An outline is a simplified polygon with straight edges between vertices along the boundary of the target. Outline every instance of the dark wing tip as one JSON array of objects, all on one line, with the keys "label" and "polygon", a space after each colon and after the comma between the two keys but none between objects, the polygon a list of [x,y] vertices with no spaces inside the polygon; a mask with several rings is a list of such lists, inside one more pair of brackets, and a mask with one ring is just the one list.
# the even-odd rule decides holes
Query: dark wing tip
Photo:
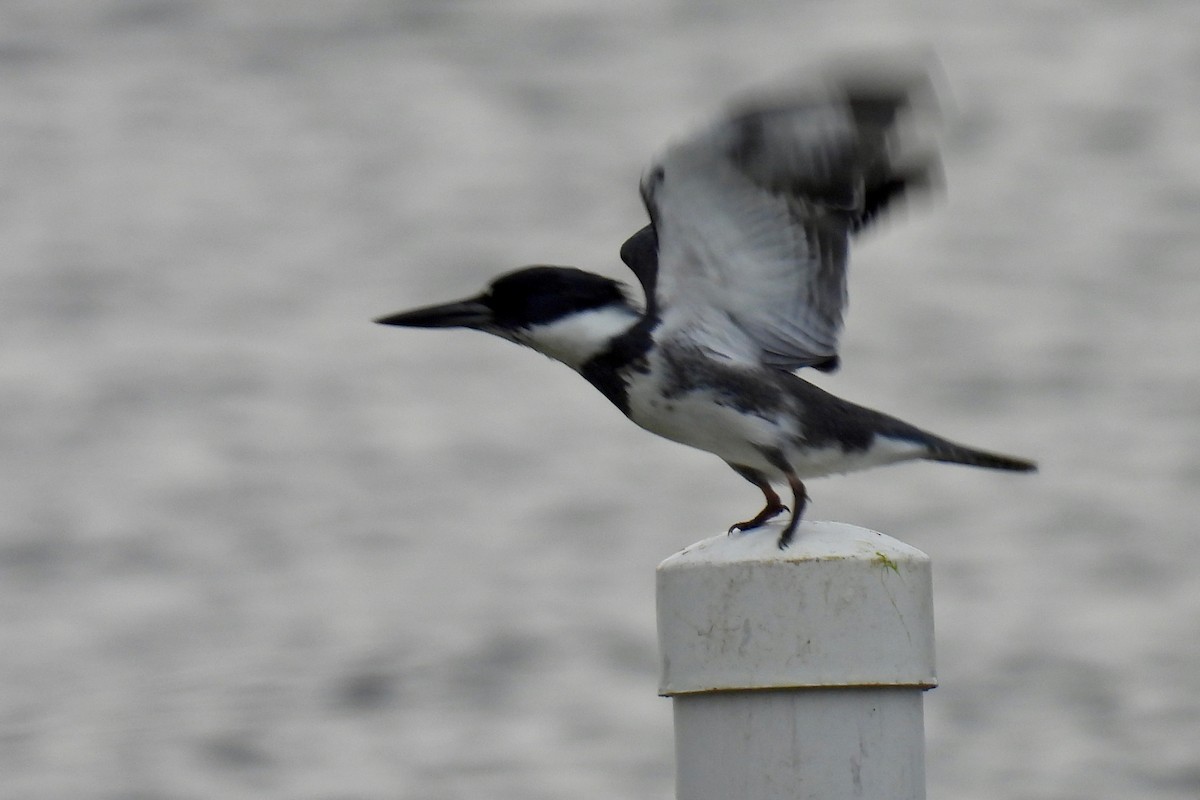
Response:
[{"label": "dark wing tip", "polygon": [[941,172],[934,132],[940,127],[937,96],[929,65],[912,59],[863,58],[821,69],[817,77],[746,97],[730,110],[728,155],[751,180],[769,191],[806,197],[829,210],[844,211],[850,230],[857,231],[894,206],[899,198],[933,191],[941,186]]},{"label": "dark wing tip", "polygon": [[851,231],[857,233],[870,225],[878,218],[904,204],[915,197],[924,197],[937,194],[943,185],[940,161],[934,155],[907,168],[896,169],[865,185],[861,208],[851,218]]}]

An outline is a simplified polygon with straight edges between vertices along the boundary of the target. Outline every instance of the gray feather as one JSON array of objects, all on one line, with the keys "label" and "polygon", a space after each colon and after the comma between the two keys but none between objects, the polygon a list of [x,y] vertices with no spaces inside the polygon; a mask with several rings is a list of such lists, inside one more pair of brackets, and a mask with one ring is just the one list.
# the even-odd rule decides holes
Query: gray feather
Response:
[{"label": "gray feather", "polygon": [[749,104],[697,135],[670,148],[643,180],[642,191],[659,241],[654,304],[663,318],[665,333],[675,329],[698,332],[708,348],[720,356],[789,370],[835,363],[847,297],[846,275],[850,237],[911,186],[929,184],[937,161],[926,153],[916,164],[900,162],[893,151],[893,129],[913,87],[858,80],[845,85],[831,84],[818,93]]}]

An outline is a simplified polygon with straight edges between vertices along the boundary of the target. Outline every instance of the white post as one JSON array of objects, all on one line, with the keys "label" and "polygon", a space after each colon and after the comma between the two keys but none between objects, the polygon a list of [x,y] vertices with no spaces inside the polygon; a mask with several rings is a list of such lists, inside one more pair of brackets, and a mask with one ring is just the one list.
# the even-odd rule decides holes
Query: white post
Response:
[{"label": "white post", "polygon": [[674,700],[678,800],[843,800],[922,800],[925,796],[922,692],[936,685],[930,562],[924,553],[882,534],[837,522],[804,522],[787,550],[779,551],[772,530],[701,540],[663,562],[657,572],[658,623],[662,669],[659,693]]}]

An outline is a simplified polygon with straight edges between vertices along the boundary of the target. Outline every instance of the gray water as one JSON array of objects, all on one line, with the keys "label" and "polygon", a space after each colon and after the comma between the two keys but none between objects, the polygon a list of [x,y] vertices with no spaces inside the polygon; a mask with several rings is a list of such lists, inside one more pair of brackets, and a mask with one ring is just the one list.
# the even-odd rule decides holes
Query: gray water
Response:
[{"label": "gray water", "polygon": [[670,702],[657,698],[652,569],[663,557],[756,511],[760,497],[714,458],[644,435],[562,366],[479,334],[385,330],[372,316],[473,292],[495,273],[531,262],[569,263],[623,277],[615,248],[644,221],[635,184],[653,153],[718,110],[730,95],[833,53],[900,46],[932,50],[943,68],[948,194],[883,224],[856,247],[842,373],[818,379],[830,390],[973,444],[1040,458],[1034,478],[925,464],[812,482],[809,516],[878,529],[927,551],[934,560],[940,687],[926,696],[930,798],[1083,800],[1200,798],[1200,398],[1200,5],[1193,2],[887,2],[401,2],[17,0],[0,5],[0,429],[5,455],[0,483],[0,795],[15,798],[670,798],[673,788]]}]

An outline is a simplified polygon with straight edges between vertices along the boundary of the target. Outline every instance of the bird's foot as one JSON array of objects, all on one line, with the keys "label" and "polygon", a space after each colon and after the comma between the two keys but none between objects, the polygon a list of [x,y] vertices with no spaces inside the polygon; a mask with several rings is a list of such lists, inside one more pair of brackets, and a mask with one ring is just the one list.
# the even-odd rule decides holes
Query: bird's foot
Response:
[{"label": "bird's foot", "polygon": [[796,509],[777,542],[778,549],[785,550],[789,545],[798,526],[807,504],[808,498],[807,492],[802,482],[793,474],[789,472],[787,478],[793,492],[793,501]]},{"label": "bird's foot", "polygon": [[766,505],[756,516],[749,520],[733,524],[728,530],[729,535],[740,533],[760,527],[780,514],[789,511],[788,507],[779,503]]},{"label": "bird's foot", "polygon": [[801,508],[799,513],[794,514],[781,534],[777,542],[777,546],[779,550],[784,550],[788,548],[798,525],[803,508]]}]

